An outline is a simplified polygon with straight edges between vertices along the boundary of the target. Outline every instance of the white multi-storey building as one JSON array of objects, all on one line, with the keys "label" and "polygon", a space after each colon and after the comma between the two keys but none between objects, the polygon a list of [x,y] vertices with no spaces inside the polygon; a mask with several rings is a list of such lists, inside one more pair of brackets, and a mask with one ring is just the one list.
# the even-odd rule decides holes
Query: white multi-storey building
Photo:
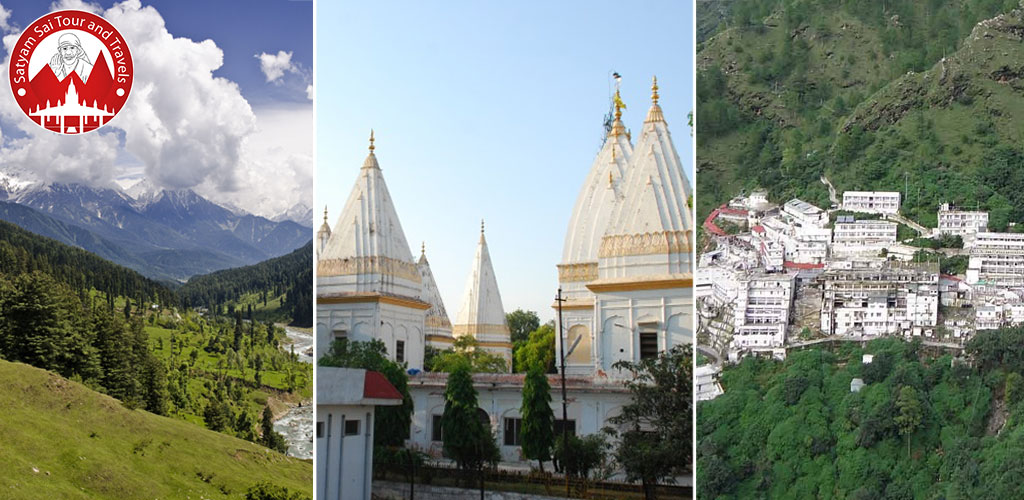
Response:
[{"label": "white multi-storey building", "polygon": [[975,308],[975,330],[991,330],[1001,328],[1003,321],[1001,309],[994,305],[985,305]]},{"label": "white multi-storey building", "polygon": [[695,391],[697,401],[704,401],[711,400],[724,393],[723,389],[718,379],[721,371],[720,366],[714,365],[703,365],[697,367],[695,373]]},{"label": "white multi-storey building", "polygon": [[939,285],[938,263],[906,263],[895,261],[870,261],[865,262],[843,262],[828,268],[822,277],[823,287],[823,298],[821,314],[821,330],[829,335],[845,335],[874,336],[892,334],[919,335],[934,327],[938,321]]},{"label": "white multi-storey building", "polygon": [[828,213],[818,207],[799,199],[792,199],[784,204],[783,209],[783,213],[789,216],[802,225],[810,225],[819,227],[823,227],[828,224],[829,220]]},{"label": "white multi-storey building", "polygon": [[820,264],[826,260],[832,236],[832,228],[796,223],[792,218],[771,216],[760,220],[766,237],[782,244],[785,251],[785,260],[796,263]]},{"label": "white multi-storey building", "polygon": [[897,214],[899,211],[901,196],[899,192],[877,192],[847,191],[843,193],[843,202],[842,209],[850,211],[872,213]]},{"label": "white multi-storey building", "polygon": [[1024,286],[1024,233],[1006,233],[978,232],[975,236],[970,249],[968,267],[966,274],[966,282],[971,285],[980,284],[1002,287],[1015,287]]},{"label": "white multi-storey building", "polygon": [[960,210],[948,203],[943,203],[938,211],[938,234],[944,234],[965,236],[981,232],[986,232],[989,216],[988,212],[982,211],[968,211]]},{"label": "white multi-storey building", "polygon": [[838,222],[834,225],[833,236],[833,242],[837,244],[849,245],[874,246],[881,244],[893,243],[897,242],[897,233],[898,223],[879,220],[861,220],[849,222]]},{"label": "white multi-storey building", "polygon": [[739,349],[749,349],[755,351],[769,351],[783,346],[792,308],[795,274],[749,274],[739,279],[736,295],[733,305],[733,319],[734,325],[732,347]]}]

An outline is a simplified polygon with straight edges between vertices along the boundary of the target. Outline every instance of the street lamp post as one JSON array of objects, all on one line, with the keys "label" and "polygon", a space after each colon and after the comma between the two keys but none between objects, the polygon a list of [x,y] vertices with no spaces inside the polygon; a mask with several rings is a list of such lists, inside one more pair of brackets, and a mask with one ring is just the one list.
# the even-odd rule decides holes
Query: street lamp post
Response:
[{"label": "street lamp post", "polygon": [[558,306],[559,340],[561,364],[561,376],[562,410],[563,415],[562,426],[562,438],[563,450],[561,463],[562,467],[562,471],[565,478],[566,494],[566,498],[570,497],[568,471],[566,467],[566,458],[568,454],[567,415],[566,369],[565,350],[565,338],[563,334],[562,305],[565,300],[562,296],[562,289],[559,287],[556,299]]}]

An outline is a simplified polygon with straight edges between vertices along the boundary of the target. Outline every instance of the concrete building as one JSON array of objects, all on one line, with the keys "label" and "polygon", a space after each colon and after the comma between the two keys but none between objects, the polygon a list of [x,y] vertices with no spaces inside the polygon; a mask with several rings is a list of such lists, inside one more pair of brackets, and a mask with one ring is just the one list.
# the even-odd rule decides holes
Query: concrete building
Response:
[{"label": "concrete building", "polygon": [[797,199],[792,199],[784,204],[783,209],[783,213],[791,217],[802,225],[808,225],[822,227],[827,225],[829,221],[829,217],[827,212],[807,202]]},{"label": "concrete building", "polygon": [[982,211],[970,211],[960,210],[948,203],[943,203],[938,210],[938,226],[937,230],[938,234],[958,235],[963,237],[977,233],[987,231],[988,217],[988,212]]},{"label": "concrete building", "polygon": [[755,352],[768,351],[784,346],[786,338],[786,330],[789,323],[793,303],[795,274],[774,274],[748,273],[738,279],[738,285],[735,298],[732,302],[733,311],[732,316],[734,324],[732,348],[743,350],[748,349]]},{"label": "concrete building", "polygon": [[724,391],[718,379],[721,371],[721,366],[708,364],[697,367],[695,373],[695,392],[697,401],[704,401],[711,400],[724,393]]},{"label": "concrete building", "polygon": [[978,232],[975,236],[969,252],[969,259],[966,280],[968,284],[973,285],[977,284],[1000,287],[1019,287],[1024,286],[1024,233],[1006,233]]},{"label": "concrete building", "polygon": [[861,261],[840,263],[829,268],[822,274],[823,298],[821,317],[821,330],[828,335],[878,336],[892,334],[919,335],[927,333],[936,326],[938,320],[939,276],[937,263],[906,263],[895,261]]},{"label": "concrete building", "polygon": [[802,264],[821,264],[827,259],[832,236],[831,228],[808,224],[801,224],[783,214],[779,216],[767,216],[760,221],[766,237],[781,244],[784,249],[785,261]]},{"label": "concrete building", "polygon": [[997,329],[1001,327],[1003,323],[1002,309],[994,305],[985,305],[975,308],[975,330],[988,330]]},{"label": "concrete building", "polygon": [[[473,375],[473,382],[478,394],[478,414],[487,421],[495,433],[503,462],[526,462],[521,451],[521,409],[524,374],[479,373]],[[567,391],[569,403],[567,409],[569,432],[582,436],[601,432],[611,418],[620,414],[622,406],[629,403],[630,395],[619,380],[589,375],[567,377]],[[443,395],[449,374],[426,372],[410,377],[409,388],[413,398],[414,412],[409,441],[415,447],[438,459],[442,456],[441,422],[444,409]],[[549,383],[552,389],[552,406],[556,419],[556,430],[561,428],[560,376],[549,375]]]},{"label": "concrete building", "polygon": [[317,367],[316,447],[316,498],[324,500],[370,500],[372,487],[373,441],[373,425],[376,406],[394,406],[402,404],[402,396],[381,373],[357,369],[326,367]]},{"label": "concrete building", "polygon": [[886,245],[897,241],[897,233],[898,223],[879,220],[855,220],[851,222],[838,222],[834,225],[833,234],[833,242],[837,245],[872,246]]},{"label": "concrete building", "polygon": [[899,211],[901,196],[899,192],[877,192],[847,191],[843,193],[843,210],[858,212],[890,214],[897,214]]}]

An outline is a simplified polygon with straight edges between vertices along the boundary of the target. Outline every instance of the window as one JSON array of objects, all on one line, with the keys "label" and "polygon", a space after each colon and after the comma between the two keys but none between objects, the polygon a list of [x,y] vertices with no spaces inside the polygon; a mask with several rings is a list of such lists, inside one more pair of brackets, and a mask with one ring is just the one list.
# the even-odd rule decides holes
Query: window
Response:
[{"label": "window", "polygon": [[561,436],[563,427],[565,427],[567,431],[570,435],[576,435],[576,424],[574,420],[569,420],[567,421],[555,419],[554,424],[554,435],[557,437]]},{"label": "window", "polygon": [[347,332],[346,330],[342,330],[338,329],[340,330],[334,330],[333,333],[333,340],[336,341],[340,340],[348,338],[347,337]]},{"label": "window", "polygon": [[640,359],[650,359],[657,358],[658,354],[658,339],[656,331],[641,331],[639,335],[640,343]]},{"label": "window", "polygon": [[504,418],[504,445],[509,446],[521,446],[522,418]]},{"label": "window", "polygon": [[348,436],[359,435],[359,426],[360,422],[357,418],[357,420],[344,420],[344,435]]},{"label": "window", "polygon": [[443,440],[442,427],[442,415],[432,415],[432,428],[431,439],[432,441],[439,442]]},{"label": "window", "polygon": [[324,422],[317,421],[316,426],[316,434],[317,438],[322,438],[324,435]]},{"label": "window", "polygon": [[396,362],[401,363],[405,361],[405,342],[399,339],[396,343]]}]

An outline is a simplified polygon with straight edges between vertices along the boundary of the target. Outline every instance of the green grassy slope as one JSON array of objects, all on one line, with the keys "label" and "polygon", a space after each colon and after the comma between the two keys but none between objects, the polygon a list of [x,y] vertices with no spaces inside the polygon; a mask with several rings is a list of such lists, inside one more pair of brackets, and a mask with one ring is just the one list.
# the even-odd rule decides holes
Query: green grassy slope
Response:
[{"label": "green grassy slope", "polygon": [[204,429],[191,423],[126,408],[118,401],[49,372],[18,363],[0,361],[0,379],[4,388],[0,393],[0,408],[4,409],[0,423],[0,459],[4,472],[0,477],[0,497],[14,499],[60,498],[65,499],[158,499],[205,498],[210,499],[243,498],[246,490],[256,482],[264,480],[310,495],[312,488],[312,464],[271,451],[255,444]]}]

